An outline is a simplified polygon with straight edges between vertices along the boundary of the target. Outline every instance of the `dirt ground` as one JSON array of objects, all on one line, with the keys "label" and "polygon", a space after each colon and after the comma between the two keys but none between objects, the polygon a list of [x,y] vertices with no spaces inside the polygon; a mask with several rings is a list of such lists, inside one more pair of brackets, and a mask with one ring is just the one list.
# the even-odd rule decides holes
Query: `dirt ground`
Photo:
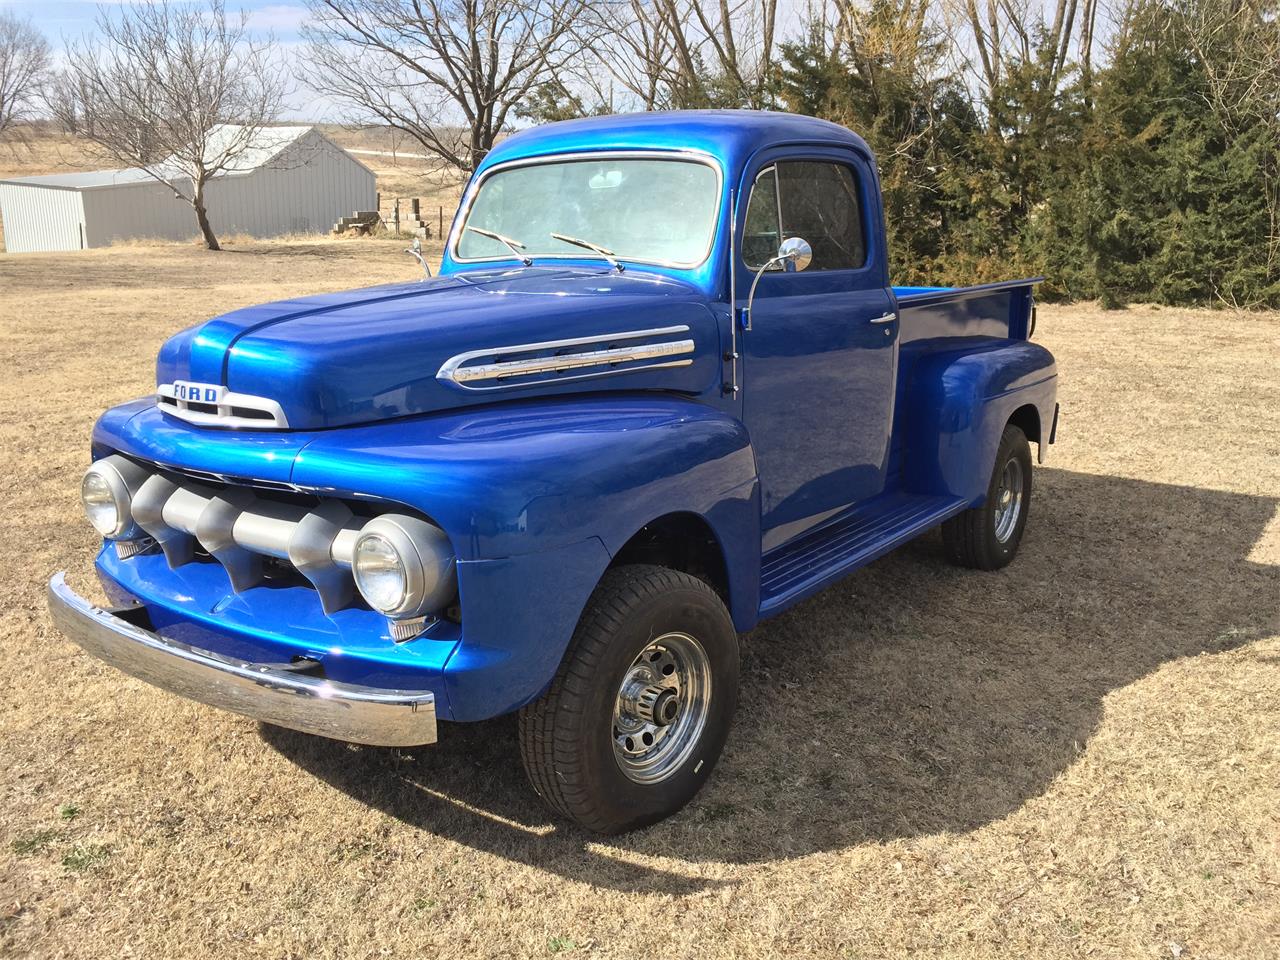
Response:
[{"label": "dirt ground", "polygon": [[1030,522],[1019,560],[998,575],[948,567],[935,535],[900,550],[744,637],[742,709],[725,757],[704,793],[682,814],[640,834],[600,841],[546,815],[523,779],[509,721],[443,729],[439,746],[409,751],[362,749],[271,729],[154,690],[96,663],[50,628],[43,583],[58,568],[87,590],[95,543],[76,496],[92,421],[103,408],[150,391],[156,347],[175,330],[239,304],[414,276],[414,264],[389,243],[349,241],[238,246],[219,255],[179,246],[0,257],[0,483],[8,509],[0,546],[0,726],[0,955],[105,958],[536,957],[558,952],[606,957],[1266,958],[1280,953],[1280,315],[1141,308],[1107,314],[1087,306],[1041,307],[1039,338],[1058,355],[1064,419],[1048,465],[1038,470]]}]

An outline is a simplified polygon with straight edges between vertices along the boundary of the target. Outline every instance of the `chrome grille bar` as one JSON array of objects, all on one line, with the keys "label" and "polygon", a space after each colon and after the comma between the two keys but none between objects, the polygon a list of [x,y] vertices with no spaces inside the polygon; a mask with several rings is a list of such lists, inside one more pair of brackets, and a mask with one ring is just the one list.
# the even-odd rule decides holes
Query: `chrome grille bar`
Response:
[{"label": "chrome grille bar", "polygon": [[192,482],[179,484],[161,473],[152,474],[133,497],[132,511],[136,523],[159,544],[171,569],[192,561],[196,542],[224,566],[235,592],[242,592],[263,581],[263,555],[286,560],[313,584],[327,614],[350,604],[354,596],[354,582],[350,572],[353,546],[362,524],[341,501],[327,499],[314,508],[262,499],[248,489],[218,488]]}]

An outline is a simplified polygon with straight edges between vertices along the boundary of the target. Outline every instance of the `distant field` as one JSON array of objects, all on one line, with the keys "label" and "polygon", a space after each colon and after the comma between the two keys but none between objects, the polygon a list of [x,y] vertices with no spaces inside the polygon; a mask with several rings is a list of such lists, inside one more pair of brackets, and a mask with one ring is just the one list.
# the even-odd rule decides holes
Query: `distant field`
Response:
[{"label": "distant field", "polygon": [[90,426],[102,408],[151,391],[154,351],[176,329],[243,304],[416,276],[415,264],[388,241],[242,243],[219,255],[177,245],[0,258],[0,486],[7,506],[0,559],[0,838],[0,957],[119,958],[609,957],[714,958],[1273,958],[1280,955],[1280,314],[1041,306],[1039,336],[1058,356],[1064,419],[1048,466],[1039,469],[1023,553],[1008,570],[991,575],[948,567],[936,536],[897,551],[745,637],[741,709],[726,755],[704,793],[682,814],[641,834],[600,841],[546,815],[522,779],[510,721],[443,729],[439,746],[411,751],[356,748],[260,726],[156,691],[96,663],[52,630],[42,595],[47,575],[65,567],[77,589],[91,590],[95,541],[77,503]]}]

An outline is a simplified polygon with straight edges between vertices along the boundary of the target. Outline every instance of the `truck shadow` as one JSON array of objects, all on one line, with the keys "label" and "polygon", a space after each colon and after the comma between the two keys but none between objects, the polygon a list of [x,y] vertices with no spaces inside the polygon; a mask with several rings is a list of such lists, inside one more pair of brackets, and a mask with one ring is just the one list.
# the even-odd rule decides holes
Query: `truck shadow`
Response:
[{"label": "truck shadow", "polygon": [[[609,888],[682,894],[718,884],[706,868],[725,862],[747,864],[924,834],[968,831],[1006,816],[1040,793],[1077,758],[1098,724],[1105,696],[1179,657],[1229,650],[1279,630],[1280,565],[1251,561],[1250,554],[1280,505],[1277,499],[1047,469],[1037,471],[1037,494],[1021,557],[998,575],[959,570],[946,564],[936,533],[885,558],[745,636],[741,707],[728,749],[709,785],[685,812],[645,832],[601,840],[547,816],[521,774],[511,718],[470,726],[444,726],[440,745],[411,752],[356,748],[265,727],[263,735],[274,748],[315,775],[410,826],[555,874]],[[658,857],[682,860],[677,873],[645,864]]]}]

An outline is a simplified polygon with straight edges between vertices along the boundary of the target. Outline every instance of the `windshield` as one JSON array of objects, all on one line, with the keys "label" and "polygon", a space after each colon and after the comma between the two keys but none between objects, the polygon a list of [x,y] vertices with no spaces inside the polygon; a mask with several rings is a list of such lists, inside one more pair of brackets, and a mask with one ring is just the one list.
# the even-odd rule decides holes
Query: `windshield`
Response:
[{"label": "windshield", "polygon": [[[498,171],[483,179],[466,219],[465,227],[479,228],[519,242],[527,256],[594,258],[601,256],[580,246],[552,238],[553,233],[579,239],[608,250],[620,260],[688,266],[700,265],[710,251],[719,199],[717,170],[704,163],[682,159],[587,159],[537,163]],[[502,242],[464,228],[454,252],[458,260],[512,259],[513,252]]]}]

